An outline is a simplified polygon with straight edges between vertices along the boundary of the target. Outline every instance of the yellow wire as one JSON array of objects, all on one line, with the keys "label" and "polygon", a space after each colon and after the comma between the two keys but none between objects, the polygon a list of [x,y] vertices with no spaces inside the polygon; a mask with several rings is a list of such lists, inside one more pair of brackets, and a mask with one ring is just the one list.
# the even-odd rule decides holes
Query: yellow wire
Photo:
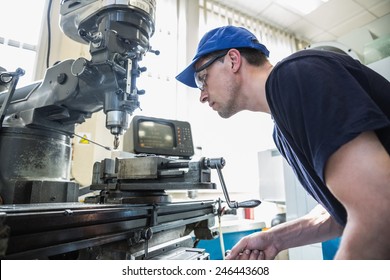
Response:
[{"label": "yellow wire", "polygon": [[222,259],[225,260],[225,250],[223,236],[221,222],[221,216],[218,216],[219,227],[219,231],[220,245],[222,253]]}]

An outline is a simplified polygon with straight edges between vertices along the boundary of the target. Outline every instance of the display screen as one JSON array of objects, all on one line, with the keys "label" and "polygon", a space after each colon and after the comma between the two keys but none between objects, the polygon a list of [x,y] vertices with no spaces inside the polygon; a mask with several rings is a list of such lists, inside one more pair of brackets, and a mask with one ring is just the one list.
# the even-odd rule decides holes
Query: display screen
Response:
[{"label": "display screen", "polygon": [[134,116],[130,124],[129,130],[125,134],[123,138],[123,151],[138,154],[164,155],[169,156],[175,156],[185,158],[193,156],[194,152],[190,124],[187,122],[165,119],[141,116]]},{"label": "display screen", "polygon": [[148,121],[140,121],[138,126],[138,130],[139,146],[143,148],[164,148],[171,149],[175,147],[174,138],[174,129],[171,125],[167,124],[160,123],[152,121]]}]

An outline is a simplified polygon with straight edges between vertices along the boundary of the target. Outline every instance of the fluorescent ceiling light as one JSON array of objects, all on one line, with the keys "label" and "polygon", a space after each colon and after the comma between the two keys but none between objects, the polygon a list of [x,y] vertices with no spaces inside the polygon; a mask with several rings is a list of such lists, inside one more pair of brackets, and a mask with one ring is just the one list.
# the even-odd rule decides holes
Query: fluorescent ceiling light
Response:
[{"label": "fluorescent ceiling light", "polygon": [[306,15],[310,13],[319,7],[323,4],[329,0],[277,0],[277,2],[283,6],[296,11],[301,14]]}]

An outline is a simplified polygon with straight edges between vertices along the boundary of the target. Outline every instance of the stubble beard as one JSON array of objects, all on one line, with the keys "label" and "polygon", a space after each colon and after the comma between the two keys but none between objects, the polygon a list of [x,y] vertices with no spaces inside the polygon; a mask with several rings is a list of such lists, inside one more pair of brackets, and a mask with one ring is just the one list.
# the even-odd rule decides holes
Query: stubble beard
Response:
[{"label": "stubble beard", "polygon": [[238,102],[237,98],[238,94],[238,88],[230,83],[229,84],[228,89],[226,102],[225,102],[223,107],[218,111],[218,114],[223,118],[228,118],[234,115],[241,110],[238,107]]}]

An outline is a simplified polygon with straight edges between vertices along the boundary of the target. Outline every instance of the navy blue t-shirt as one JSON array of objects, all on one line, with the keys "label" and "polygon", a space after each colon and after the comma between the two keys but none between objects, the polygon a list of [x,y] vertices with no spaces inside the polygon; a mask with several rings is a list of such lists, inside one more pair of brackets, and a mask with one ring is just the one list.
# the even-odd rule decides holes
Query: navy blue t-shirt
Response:
[{"label": "navy blue t-shirt", "polygon": [[365,131],[375,131],[390,155],[390,83],[384,78],[375,72],[349,56],[328,51],[314,50],[305,50],[293,54],[276,65],[272,71],[266,83],[266,95],[275,124],[273,137],[278,149],[292,167],[300,182],[312,197],[325,207],[328,211],[341,225],[345,225],[347,218],[346,210],[341,204],[331,193],[325,184],[324,171],[325,165],[329,157],[340,147]]}]

